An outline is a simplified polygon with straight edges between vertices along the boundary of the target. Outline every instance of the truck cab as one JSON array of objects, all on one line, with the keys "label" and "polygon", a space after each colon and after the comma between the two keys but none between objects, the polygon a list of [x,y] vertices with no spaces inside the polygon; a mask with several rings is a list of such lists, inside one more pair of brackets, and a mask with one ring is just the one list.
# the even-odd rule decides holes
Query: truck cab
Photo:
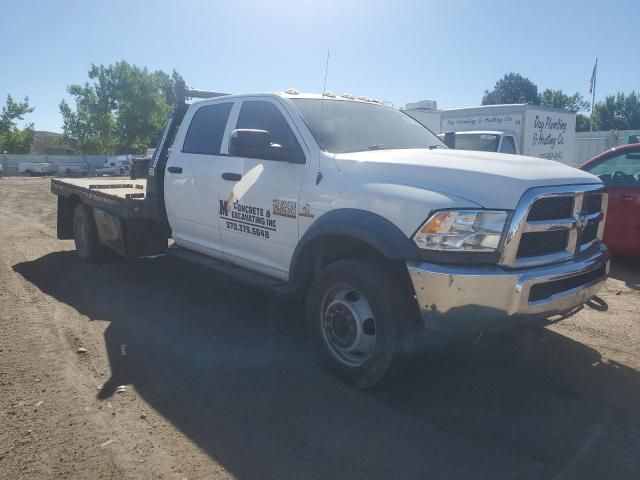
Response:
[{"label": "truck cab", "polygon": [[447,138],[447,134],[439,134],[438,136],[442,141],[449,142],[448,138],[454,137],[454,142],[447,145],[451,148],[461,150],[471,150],[493,152],[512,154],[520,154],[515,132],[507,131],[488,131],[470,131],[452,132]]}]

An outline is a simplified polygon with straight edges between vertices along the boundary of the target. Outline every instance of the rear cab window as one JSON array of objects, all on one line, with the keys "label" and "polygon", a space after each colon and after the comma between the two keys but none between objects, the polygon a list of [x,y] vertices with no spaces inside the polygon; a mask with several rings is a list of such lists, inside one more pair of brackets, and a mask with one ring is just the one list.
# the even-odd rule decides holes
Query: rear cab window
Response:
[{"label": "rear cab window", "polygon": [[225,102],[206,105],[199,108],[194,114],[189,125],[183,144],[182,151],[184,153],[210,155],[219,155],[222,142],[229,115],[233,106],[233,102]]}]

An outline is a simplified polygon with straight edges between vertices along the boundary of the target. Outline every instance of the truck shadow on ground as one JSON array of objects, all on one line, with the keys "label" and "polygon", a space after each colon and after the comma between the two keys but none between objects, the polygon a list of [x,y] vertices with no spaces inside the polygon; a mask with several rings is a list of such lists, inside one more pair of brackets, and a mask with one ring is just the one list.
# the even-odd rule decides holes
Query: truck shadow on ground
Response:
[{"label": "truck shadow on ground", "polygon": [[612,262],[610,272],[610,277],[624,281],[625,285],[631,290],[640,291],[640,259],[627,257],[615,257]]},{"label": "truck shadow on ground", "polygon": [[[409,370],[395,382],[370,391],[358,391],[344,385],[324,373],[309,356],[300,306],[252,288],[235,286],[228,279],[169,257],[89,264],[79,261],[74,252],[55,252],[35,260],[15,265],[13,269],[46,293],[92,319],[110,321],[104,337],[113,375],[97,396],[108,399],[117,385],[130,384],[149,404],[237,478],[368,478],[637,478],[640,468],[637,450],[640,427],[640,372],[601,358],[597,351],[549,330],[532,330],[526,335],[484,338],[477,344],[457,341],[452,348],[420,351]],[[126,345],[127,356],[121,356],[120,345]]]}]

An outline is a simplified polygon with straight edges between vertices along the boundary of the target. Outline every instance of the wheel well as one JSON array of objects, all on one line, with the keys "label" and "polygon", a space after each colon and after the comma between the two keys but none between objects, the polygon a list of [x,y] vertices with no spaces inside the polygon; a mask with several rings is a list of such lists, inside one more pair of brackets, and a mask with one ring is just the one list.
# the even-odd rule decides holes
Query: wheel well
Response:
[{"label": "wheel well", "polygon": [[384,264],[389,270],[392,275],[397,276],[398,280],[412,285],[404,262],[386,257],[378,250],[366,242],[346,235],[324,235],[316,238],[307,244],[300,253],[291,276],[292,281],[297,290],[302,293],[306,292],[316,276],[326,266],[337,261],[347,259],[368,259]]}]

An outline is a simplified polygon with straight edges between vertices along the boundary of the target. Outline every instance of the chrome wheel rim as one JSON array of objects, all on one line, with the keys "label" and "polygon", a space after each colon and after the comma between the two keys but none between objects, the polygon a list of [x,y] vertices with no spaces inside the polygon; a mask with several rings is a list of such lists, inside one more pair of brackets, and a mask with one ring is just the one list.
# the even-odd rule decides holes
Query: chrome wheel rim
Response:
[{"label": "chrome wheel rim", "polygon": [[376,324],[372,309],[369,303],[363,294],[348,284],[341,284],[328,291],[324,297],[321,306],[321,328],[324,341],[329,351],[334,358],[343,364],[350,367],[357,367],[363,365],[373,354],[376,343]]}]

